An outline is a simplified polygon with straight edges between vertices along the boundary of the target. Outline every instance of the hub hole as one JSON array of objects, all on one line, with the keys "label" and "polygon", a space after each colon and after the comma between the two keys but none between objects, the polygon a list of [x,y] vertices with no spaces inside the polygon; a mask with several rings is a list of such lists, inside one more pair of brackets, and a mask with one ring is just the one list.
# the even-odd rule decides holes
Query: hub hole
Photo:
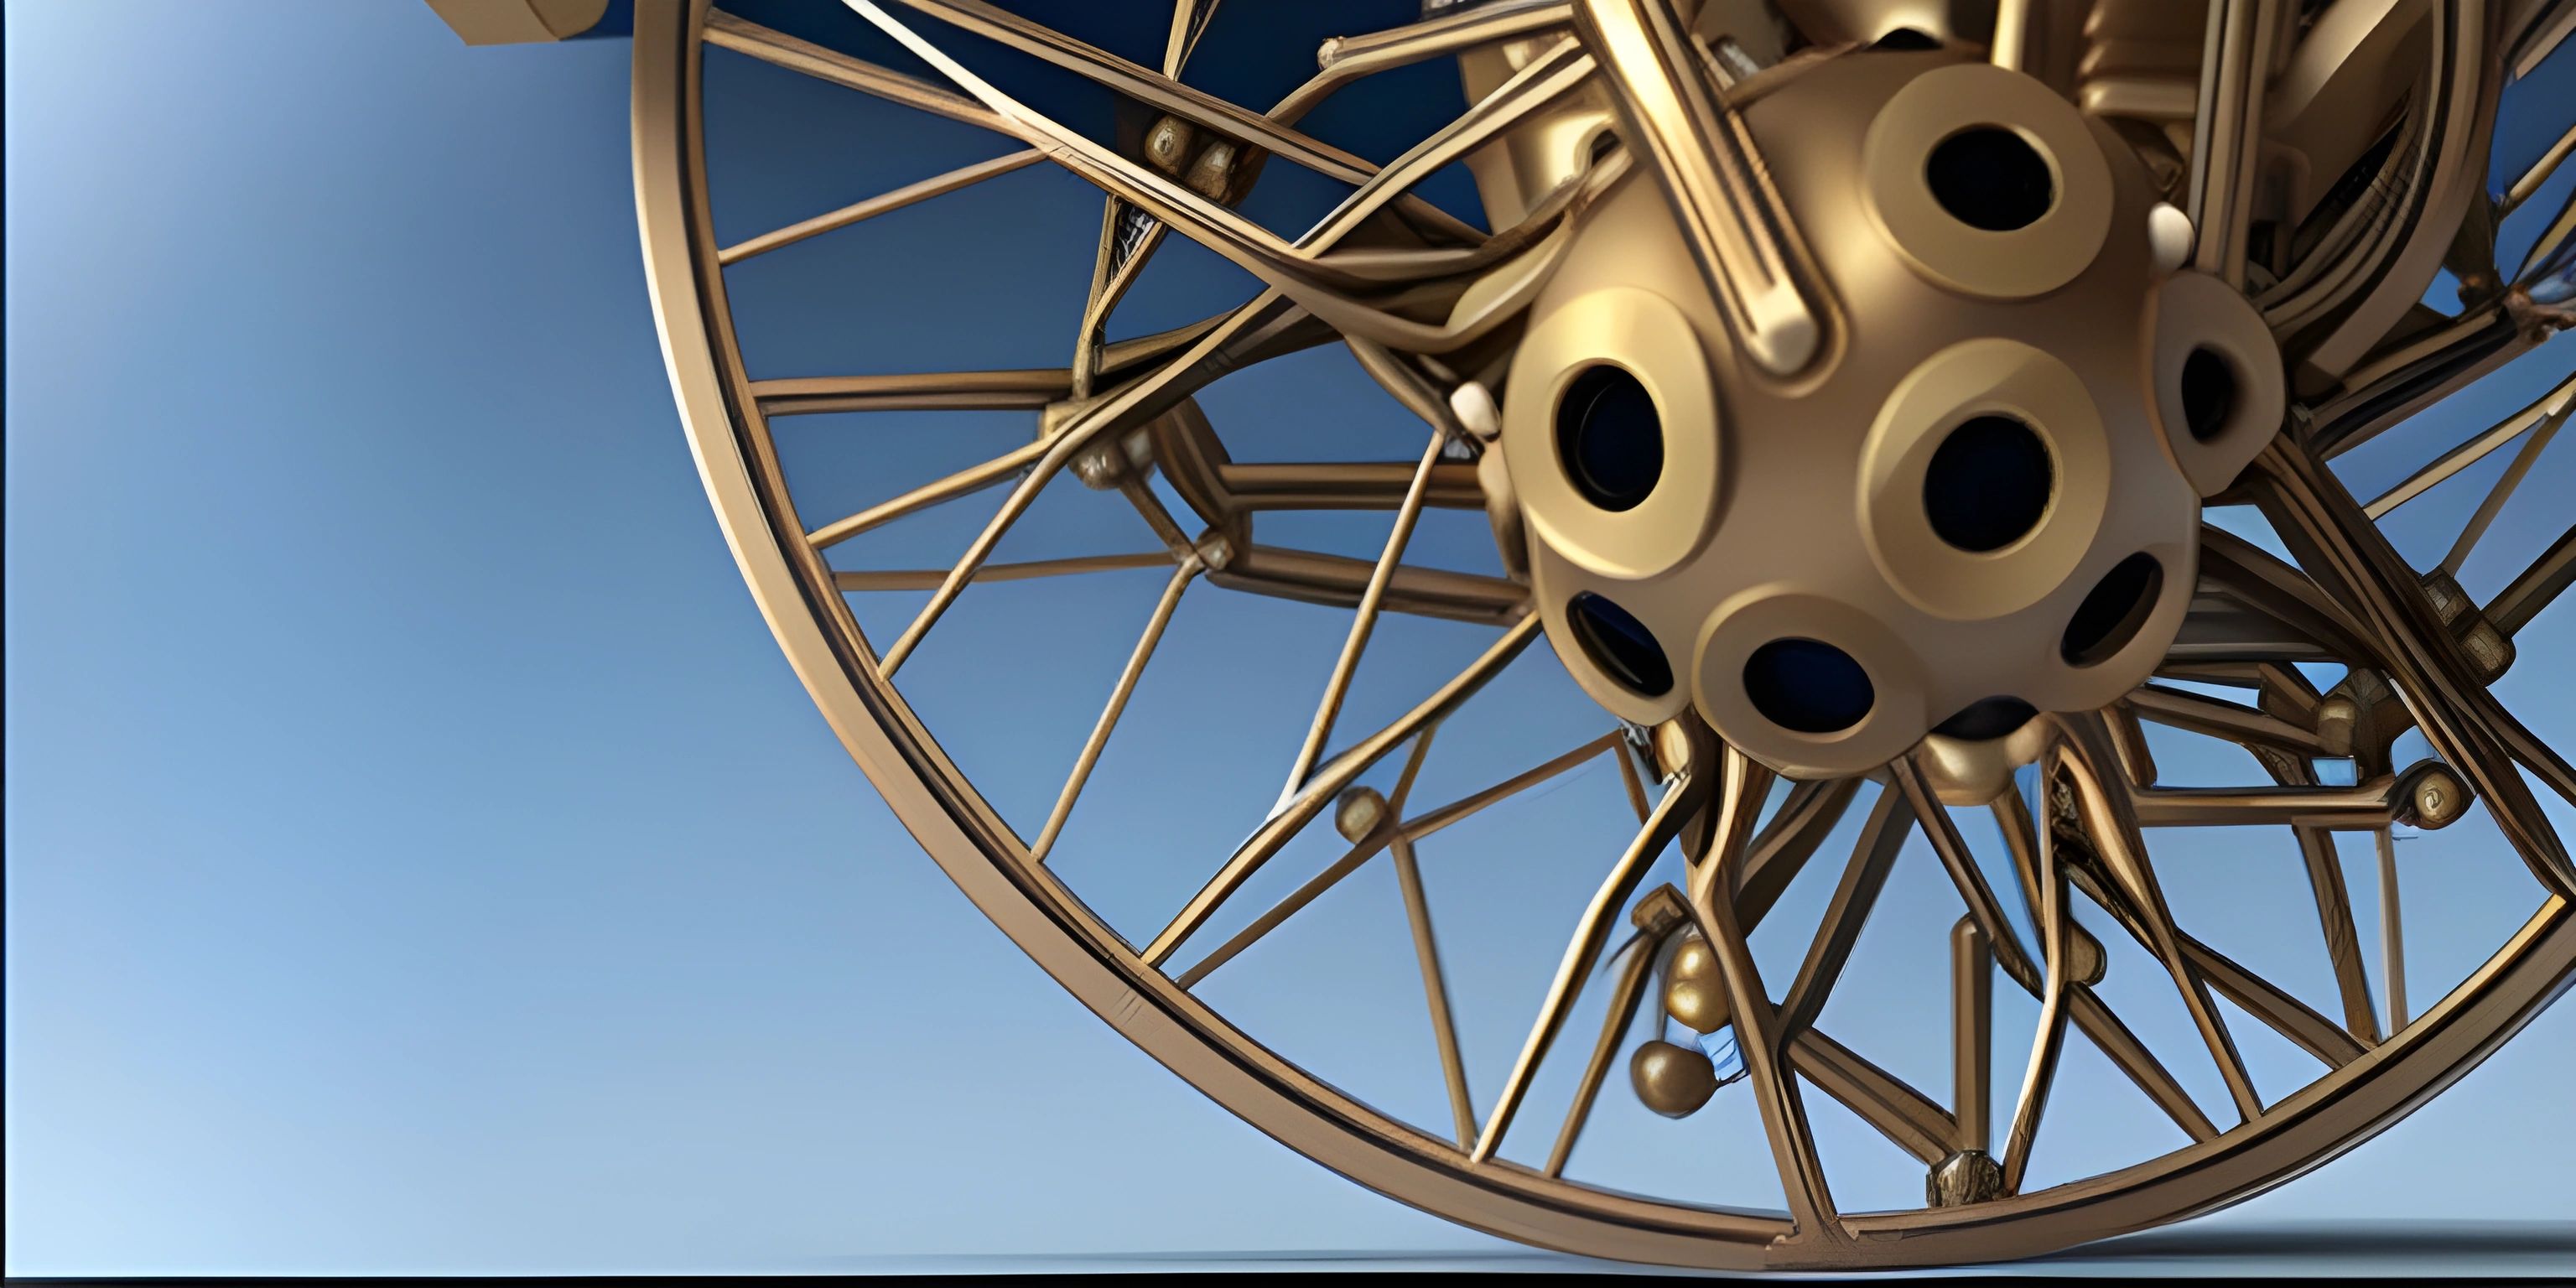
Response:
[{"label": "hub hole", "polygon": [[1924,483],[1924,505],[1932,530],[1943,541],[1965,552],[1980,553],[2001,549],[2032,531],[2046,514],[2053,492],[2053,467],[2047,447],[2029,426],[2009,417],[1989,415],[1972,418],[1950,431],[1929,460]]},{"label": "hub hole", "polygon": [[2037,715],[2036,709],[2023,700],[2008,696],[1994,696],[1972,703],[1936,726],[1932,732],[1945,737],[1970,741],[1983,741],[2004,737],[2016,731]]},{"label": "hub hole", "polygon": [[1899,27],[1886,32],[1869,47],[1877,51],[1910,52],[1933,51],[1942,47],[1939,41],[1927,33],[1913,27]]},{"label": "hub hole", "polygon": [[1568,386],[1556,413],[1558,453],[1567,475],[1587,501],[1607,511],[1625,511],[1638,506],[1651,494],[1659,479],[1665,457],[1659,415],[1651,396],[1635,377],[1621,368],[1603,365],[1585,370]]},{"label": "hub hole", "polygon": [[1850,728],[1867,716],[1875,702],[1874,686],[1858,662],[1841,649],[1811,638],[1793,637],[1771,641],[1757,648],[1745,662],[1744,683],[1748,698],[1759,713],[1774,724],[1798,733],[1827,734]]},{"label": "hub hole", "polygon": [[2142,551],[2126,558],[2107,572],[2079,605],[2068,624],[2061,641],[2061,656],[2070,666],[2083,667],[2098,664],[2119,652],[2133,639],[2150,614],[2160,594],[2163,576],[2160,562]]},{"label": "hub hole", "polygon": [[1949,214],[1974,228],[1996,232],[2017,230],[2038,221],[2054,205],[2054,178],[2047,160],[2018,133],[1998,126],[1976,126],[1952,135],[1934,147],[1926,162],[1926,177],[1935,199]]},{"label": "hub hole", "polygon": [[2208,442],[2222,431],[2235,408],[2238,394],[2238,382],[2233,364],[2213,349],[2198,347],[2189,354],[2181,371],[2181,401],[2187,429],[2195,440]]},{"label": "hub hole", "polygon": [[1673,680],[1669,663],[1649,629],[1612,600],[1588,591],[1579,593],[1568,603],[1568,619],[1577,642],[1594,665],[1624,687],[1648,698],[1669,693]]}]

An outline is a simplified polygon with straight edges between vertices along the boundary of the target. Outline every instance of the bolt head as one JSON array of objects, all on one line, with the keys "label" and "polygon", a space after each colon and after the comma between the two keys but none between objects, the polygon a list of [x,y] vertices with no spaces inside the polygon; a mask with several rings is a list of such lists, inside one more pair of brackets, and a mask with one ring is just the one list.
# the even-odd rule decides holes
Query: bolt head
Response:
[{"label": "bolt head", "polygon": [[1670,1118],[1683,1118],[1707,1104],[1717,1087],[1714,1067],[1706,1052],[1656,1039],[1642,1044],[1632,1056],[1630,1068],[1632,1084],[1641,1102],[1655,1113]]},{"label": "bolt head", "polygon": [[1335,810],[1335,827],[1346,840],[1356,843],[1373,833],[1387,817],[1388,807],[1385,798],[1375,788],[1360,786],[1345,790],[1337,799]]}]

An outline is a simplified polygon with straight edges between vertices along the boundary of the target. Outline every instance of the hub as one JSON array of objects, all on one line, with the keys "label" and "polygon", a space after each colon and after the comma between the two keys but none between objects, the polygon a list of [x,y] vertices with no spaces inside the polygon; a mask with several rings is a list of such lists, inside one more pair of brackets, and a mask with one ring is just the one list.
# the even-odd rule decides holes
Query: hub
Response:
[{"label": "hub", "polygon": [[[2189,231],[2120,137],[2032,78],[1945,50],[1885,46],[1797,57],[1726,92],[1795,227],[1783,230],[1825,325],[1816,356],[1785,377],[1745,357],[1654,179],[1638,166],[1583,215],[1572,247],[1537,301],[1502,386],[1500,445],[1547,634],[1580,684],[1619,717],[1651,724],[1693,709],[1732,744],[1799,777],[1864,773],[1925,741],[2002,745],[2036,711],[2098,709],[2143,682],[2171,644],[2193,592],[2200,501],[2229,483],[2276,429],[2285,408],[2278,355],[2255,307],[2216,279],[2181,269]],[[1606,154],[1619,126],[1606,100],[1574,104],[1478,159],[1479,185],[1499,221]],[[1469,77],[1509,71],[1510,49],[1468,62]]]}]

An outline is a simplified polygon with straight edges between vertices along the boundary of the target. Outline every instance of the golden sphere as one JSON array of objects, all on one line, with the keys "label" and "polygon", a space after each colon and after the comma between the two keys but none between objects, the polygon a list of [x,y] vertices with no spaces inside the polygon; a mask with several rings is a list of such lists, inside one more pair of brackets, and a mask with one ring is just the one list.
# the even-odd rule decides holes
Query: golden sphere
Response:
[{"label": "golden sphere", "polygon": [[1640,1101],[1657,1114],[1670,1118],[1683,1118],[1701,1108],[1712,1096],[1717,1086],[1713,1065],[1706,1054],[1696,1049],[1654,1039],[1639,1046],[1631,1058],[1631,1080]]},{"label": "golden sphere", "polygon": [[1712,950],[1703,939],[1694,936],[1684,941],[1674,954],[1664,999],[1666,1012],[1676,1021],[1697,1032],[1712,1032],[1728,1023],[1729,1006],[1723,977]]},{"label": "golden sphere", "polygon": [[2067,946],[2068,956],[2066,966],[2069,979],[2087,986],[2098,985],[2104,976],[2106,965],[2105,954],[2098,940],[2077,928],[2070,927]]},{"label": "golden sphere", "polygon": [[1190,125],[1170,116],[1164,116],[1149,129],[1145,142],[1145,156],[1156,167],[1172,174],[1180,173],[1187,158],[1194,136],[1194,130]]}]

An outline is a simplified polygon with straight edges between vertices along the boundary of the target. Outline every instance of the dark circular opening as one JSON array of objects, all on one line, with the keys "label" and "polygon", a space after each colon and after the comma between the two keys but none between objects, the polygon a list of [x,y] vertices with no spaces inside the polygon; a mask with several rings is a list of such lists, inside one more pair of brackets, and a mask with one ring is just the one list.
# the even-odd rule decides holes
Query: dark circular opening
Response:
[{"label": "dark circular opening", "polygon": [[1594,665],[1624,687],[1650,698],[1670,691],[1674,679],[1667,659],[1650,631],[1630,613],[1607,598],[1588,591],[1578,593],[1568,604],[1568,618],[1577,642]]},{"label": "dark circular opening", "polygon": [[1950,136],[1934,147],[1926,162],[1926,176],[1933,194],[1942,207],[1960,221],[1981,230],[2002,232],[2026,227],[2046,214],[2055,201],[2054,179],[2047,161],[2019,133],[1997,126],[1975,126]]},{"label": "dark circular opening", "polygon": [[2181,372],[2181,401],[2187,429],[2195,440],[2206,442],[2219,435],[2236,406],[2238,383],[2233,365],[2216,351],[2203,347],[2194,349],[2187,357]]},{"label": "dark circular opening", "polygon": [[1936,726],[1932,732],[1950,738],[1975,741],[1991,740],[2011,734],[2038,714],[2029,703],[2011,696],[1994,696],[1972,703]]},{"label": "dark circular opening", "polygon": [[1874,42],[1869,48],[1880,51],[1914,52],[1936,50],[1942,47],[1939,41],[1921,30],[1909,27],[1899,27],[1888,32]]},{"label": "dark circular opening", "polygon": [[1924,506],[1932,529],[1941,540],[1963,551],[1986,552],[2007,546],[2035,528],[2047,511],[2053,493],[2054,469],[2046,445],[2029,426],[2008,416],[1977,416],[1952,429],[1931,456],[1924,480]]},{"label": "dark circular opening", "polygon": [[1588,149],[1588,162],[1597,165],[1620,145],[1619,137],[1615,132],[1606,130],[1594,137]]},{"label": "dark circular opening", "polygon": [[1747,695],[1758,712],[1771,722],[1795,732],[1817,734],[1837,732],[1861,722],[1875,703],[1874,686],[1857,661],[1841,649],[1814,639],[1794,637],[1771,641],[1754,650],[1744,666],[1744,682]]},{"label": "dark circular opening", "polygon": [[2159,595],[2163,576],[2159,561],[2142,552],[2127,557],[2105,574],[2079,605],[2068,624],[2061,641],[2061,655],[2070,666],[2090,666],[2106,660],[2128,644],[2149,616]]},{"label": "dark circular opening", "polygon": [[1626,511],[1644,502],[1660,478],[1664,452],[1658,411],[1650,395],[1635,377],[1619,367],[1603,365],[1584,370],[1567,388],[1556,413],[1558,452],[1569,477],[1587,501],[1608,511]]}]

